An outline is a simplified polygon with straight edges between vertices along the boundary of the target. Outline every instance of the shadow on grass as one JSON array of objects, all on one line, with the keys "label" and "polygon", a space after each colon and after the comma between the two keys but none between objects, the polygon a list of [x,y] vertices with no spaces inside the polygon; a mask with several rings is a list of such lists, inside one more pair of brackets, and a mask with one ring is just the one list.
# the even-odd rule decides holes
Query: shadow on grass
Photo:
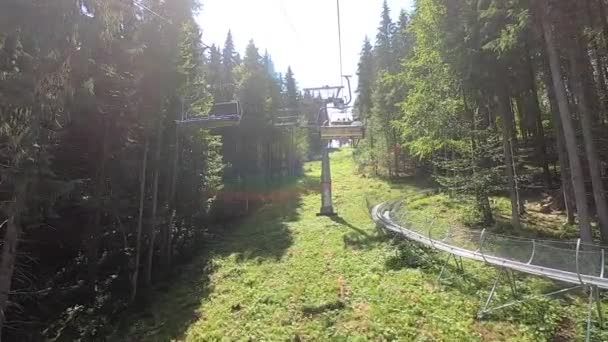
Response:
[{"label": "shadow on grass", "polygon": [[302,204],[302,195],[309,192],[314,182],[312,177],[305,176],[287,184],[283,184],[280,189],[274,191],[280,191],[282,195],[273,201],[267,201],[263,203],[258,203],[256,210],[236,227],[227,229],[224,233],[224,237],[217,243],[214,253],[221,256],[236,255],[237,262],[243,262],[254,259],[280,259],[293,242],[293,238],[288,227],[288,222],[295,222],[299,220],[299,209]]},{"label": "shadow on grass", "polygon": [[365,231],[364,230],[353,225],[348,222],[343,218],[339,216],[330,216],[331,221],[341,226],[347,227],[348,228],[354,231],[358,234],[369,238],[369,234]]},{"label": "shadow on grass", "polygon": [[421,191],[427,192],[437,188],[437,184],[433,180],[428,177],[414,176],[408,176],[406,177],[396,178],[390,179],[386,179],[390,184],[391,189],[403,189],[406,187],[412,187],[417,189]]},{"label": "shadow on grass", "polygon": [[315,306],[304,306],[302,309],[303,314],[308,316],[312,316],[324,313],[330,311],[335,311],[344,309],[346,306],[344,302],[340,300],[335,300],[337,301],[330,302]]},{"label": "shadow on grass", "polygon": [[550,224],[530,214],[527,214],[521,218],[521,226],[519,229],[515,229],[511,223],[510,217],[498,214],[495,217],[495,224],[490,228],[490,232],[506,235],[532,238],[549,239],[564,240],[577,238],[579,233],[577,226],[573,225]]},{"label": "shadow on grass", "polygon": [[340,226],[348,228],[353,231],[344,235],[343,238],[344,248],[363,249],[368,249],[375,248],[377,245],[386,241],[388,237],[380,231],[376,231],[371,234],[364,230],[360,228],[355,226],[348,222],[343,218],[339,216],[331,216],[330,218],[332,221]]},{"label": "shadow on grass", "polygon": [[380,244],[385,242],[389,239],[387,236],[381,233],[375,233],[370,235],[364,236],[359,235],[355,233],[350,233],[343,236],[343,243],[346,248],[358,249],[363,250],[376,248]]},{"label": "shadow on grass", "polygon": [[287,223],[297,221],[299,217],[297,210],[301,204],[299,197],[286,202],[269,204],[261,208],[257,212],[247,219],[236,229],[232,231],[226,232],[225,237],[218,245],[216,252],[218,255],[225,256],[236,254],[236,258],[238,262],[244,262],[253,259],[268,259],[279,260],[293,243],[293,238],[290,231],[287,226]]},{"label": "shadow on grass", "polygon": [[210,276],[213,272],[209,250],[204,250],[192,263],[175,267],[171,271],[167,280],[140,294],[137,301],[112,324],[117,328],[112,335],[100,340],[115,341],[165,341],[182,340],[189,326],[200,318],[199,308],[202,300],[208,297],[212,290],[210,286]]},{"label": "shadow on grass", "polygon": [[268,191],[280,191],[282,195],[271,201],[267,200],[251,204],[249,214],[238,222],[224,223],[216,238],[200,246],[200,253],[191,263],[180,267],[175,267],[169,280],[158,285],[143,296],[141,300],[115,322],[117,329],[115,336],[109,336],[108,340],[119,341],[164,341],[183,340],[189,327],[198,320],[202,314],[199,310],[201,303],[214,291],[209,279],[214,270],[212,260],[217,257],[235,257],[237,262],[272,260],[280,260],[294,241],[287,224],[299,220],[299,209],[302,204],[302,194],[308,192],[306,183],[312,183],[312,179],[305,177]]},{"label": "shadow on grass", "polygon": [[415,242],[410,241],[404,238],[394,234],[385,234],[385,239],[391,239],[391,244],[396,248],[396,253],[385,261],[385,267],[389,270],[395,270],[395,271],[407,268],[423,269],[432,271],[437,270],[441,267],[440,264],[439,254],[435,250],[422,246]]},{"label": "shadow on grass", "polygon": [[320,193],[321,188],[320,179],[321,178],[317,177],[307,176],[309,175],[301,177],[298,183],[301,190],[307,192],[311,192]]},{"label": "shadow on grass", "polygon": [[[452,258],[447,258],[448,254],[440,252],[426,246],[422,246],[417,243],[395,235],[392,243],[396,250],[394,255],[386,259],[385,264],[385,269],[396,271],[404,269],[421,269],[428,273],[430,282],[431,281],[436,285],[445,285],[455,289],[464,294],[470,295],[474,295],[478,293],[480,289],[485,289],[489,284],[476,278],[475,274],[465,266],[463,274]],[[442,278],[438,279],[439,274],[444,266]]]}]

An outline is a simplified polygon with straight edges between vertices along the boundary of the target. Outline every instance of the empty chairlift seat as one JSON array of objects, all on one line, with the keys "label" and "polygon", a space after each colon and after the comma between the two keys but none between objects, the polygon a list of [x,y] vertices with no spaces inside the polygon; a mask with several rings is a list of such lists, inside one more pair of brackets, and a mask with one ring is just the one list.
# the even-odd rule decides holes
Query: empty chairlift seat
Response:
[{"label": "empty chairlift seat", "polygon": [[300,125],[300,117],[298,109],[286,108],[288,109],[279,109],[279,116],[273,118],[272,122],[273,126],[278,127],[295,127]]},{"label": "empty chairlift seat", "polygon": [[273,125],[276,127],[294,127],[299,125],[299,118],[296,116],[292,117],[278,117],[273,121]]},{"label": "empty chairlift seat", "polygon": [[207,116],[198,116],[177,121],[178,126],[184,127],[189,126],[193,126],[210,129],[224,127],[235,126],[239,124],[242,117],[242,113],[239,101],[231,101],[227,102],[216,103],[212,108]]},{"label": "empty chairlift seat", "polygon": [[321,139],[325,140],[342,139],[361,139],[364,137],[365,129],[363,124],[359,121],[354,121],[348,125],[336,125],[322,126],[320,127]]}]

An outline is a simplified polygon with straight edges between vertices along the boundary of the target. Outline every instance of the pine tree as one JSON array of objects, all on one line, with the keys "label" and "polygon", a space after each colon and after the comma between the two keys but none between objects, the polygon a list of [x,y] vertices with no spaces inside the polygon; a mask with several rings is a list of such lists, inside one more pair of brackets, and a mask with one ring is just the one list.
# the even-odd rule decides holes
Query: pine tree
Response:
[{"label": "pine tree", "polygon": [[223,81],[223,72],[222,55],[219,48],[213,44],[209,50],[204,68],[205,72],[205,77],[210,87],[211,93],[216,101],[221,100],[223,95],[222,90],[219,86]]},{"label": "pine tree", "polygon": [[390,8],[389,8],[386,0],[383,3],[380,24],[378,28],[374,50],[376,63],[375,61],[376,70],[379,72],[383,70],[388,71],[392,70],[394,65],[393,61],[392,36],[393,38],[394,25],[390,16]]},{"label": "pine tree", "polygon": [[222,101],[228,101],[233,99],[235,91],[235,87],[234,70],[239,63],[235,49],[233,38],[231,31],[229,30],[225,41],[224,46],[222,53],[222,63],[223,67],[222,72],[222,80],[220,86],[222,90],[222,96],[217,100]]},{"label": "pine tree", "polygon": [[367,37],[366,37],[361,51],[357,74],[358,78],[358,84],[356,92],[357,96],[355,107],[360,118],[366,118],[371,115],[372,99],[371,100],[372,92],[372,86],[374,82],[374,73],[372,45]]},{"label": "pine tree", "polygon": [[392,37],[392,42],[393,52],[396,59],[398,59],[398,64],[407,57],[411,51],[413,43],[411,36],[408,31],[409,26],[410,22],[410,18],[405,10],[401,10],[398,21],[395,28],[395,31]]},{"label": "pine tree", "polygon": [[298,108],[300,100],[299,97],[299,92],[292,68],[289,66],[285,78],[285,84],[286,102],[287,108],[292,109]]},{"label": "pine tree", "polygon": [[[377,162],[384,166],[390,176],[396,175],[399,171],[400,148],[397,141],[397,131],[395,124],[400,115],[397,105],[403,100],[405,94],[396,76],[401,68],[400,62],[404,56],[397,53],[405,54],[407,22],[407,18],[402,16],[400,24],[405,26],[395,28],[390,17],[390,10],[385,0],[383,7],[380,24],[376,38],[376,45],[374,49],[374,57],[376,69],[376,74],[372,90],[372,112],[371,133],[372,139],[383,137],[375,141],[375,148],[381,147],[379,155],[385,159]],[[397,51],[394,47],[403,45],[403,50]]]}]

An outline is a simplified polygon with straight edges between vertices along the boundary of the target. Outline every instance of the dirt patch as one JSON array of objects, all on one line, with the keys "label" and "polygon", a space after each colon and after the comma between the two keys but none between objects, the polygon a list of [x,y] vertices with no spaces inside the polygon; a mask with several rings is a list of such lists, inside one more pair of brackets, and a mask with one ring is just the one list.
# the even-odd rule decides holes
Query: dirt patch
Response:
[{"label": "dirt patch", "polygon": [[341,323],[341,329],[348,331],[352,331],[365,332],[369,331],[370,315],[370,305],[365,302],[357,302],[352,305],[352,315],[346,321]]},{"label": "dirt patch", "polygon": [[553,342],[566,342],[575,340],[576,333],[575,328],[575,324],[571,318],[567,317],[562,317],[556,328],[555,332],[551,340]]}]

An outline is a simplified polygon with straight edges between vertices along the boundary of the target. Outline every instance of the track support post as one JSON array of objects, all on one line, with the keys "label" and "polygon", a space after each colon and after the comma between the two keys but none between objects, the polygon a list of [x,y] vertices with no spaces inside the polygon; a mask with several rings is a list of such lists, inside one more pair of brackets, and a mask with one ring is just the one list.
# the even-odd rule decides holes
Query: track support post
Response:
[{"label": "track support post", "polygon": [[[477,318],[482,319],[488,314],[492,312],[526,302],[535,299],[557,295],[580,289],[584,289],[585,285],[577,285],[561,289],[548,293],[536,295],[532,295],[523,297],[518,291],[515,281],[515,276],[510,269],[500,268],[494,281],[493,285],[487,298],[480,310],[478,311]],[[510,289],[513,296],[514,300],[497,306],[490,307],[500,283],[506,280],[509,284]],[[593,297],[595,293],[590,293],[590,312],[592,311]],[[591,313],[589,314],[588,327],[590,324]]]},{"label": "track support post", "polygon": [[[516,282],[516,277],[513,271],[509,269],[501,267],[497,274],[490,292],[483,306],[479,311],[476,318],[481,319],[486,314],[490,312],[524,302],[526,300],[522,300]],[[500,284],[501,280],[506,280],[509,286],[512,296],[515,300],[505,304],[495,307],[489,307],[493,299]],[[546,294],[551,296],[553,294]],[[561,291],[555,292],[560,293]],[[579,286],[575,287],[578,288]]]},{"label": "track support post", "polygon": [[599,328],[602,330],[604,326],[603,321],[603,317],[601,304],[601,300],[599,294],[600,289],[596,286],[588,286],[589,296],[588,312],[586,328],[585,341],[587,342],[591,341],[591,335],[592,319],[594,308],[594,303],[595,305],[598,317]]},{"label": "track support post", "polygon": [[448,280],[453,278],[454,276],[449,277],[445,279],[444,275],[448,269],[451,259],[453,261],[457,274],[461,275],[464,279],[465,273],[463,262],[461,257],[453,255],[454,254],[449,253],[444,261],[441,269],[436,281],[437,284],[440,284],[442,280]]}]

